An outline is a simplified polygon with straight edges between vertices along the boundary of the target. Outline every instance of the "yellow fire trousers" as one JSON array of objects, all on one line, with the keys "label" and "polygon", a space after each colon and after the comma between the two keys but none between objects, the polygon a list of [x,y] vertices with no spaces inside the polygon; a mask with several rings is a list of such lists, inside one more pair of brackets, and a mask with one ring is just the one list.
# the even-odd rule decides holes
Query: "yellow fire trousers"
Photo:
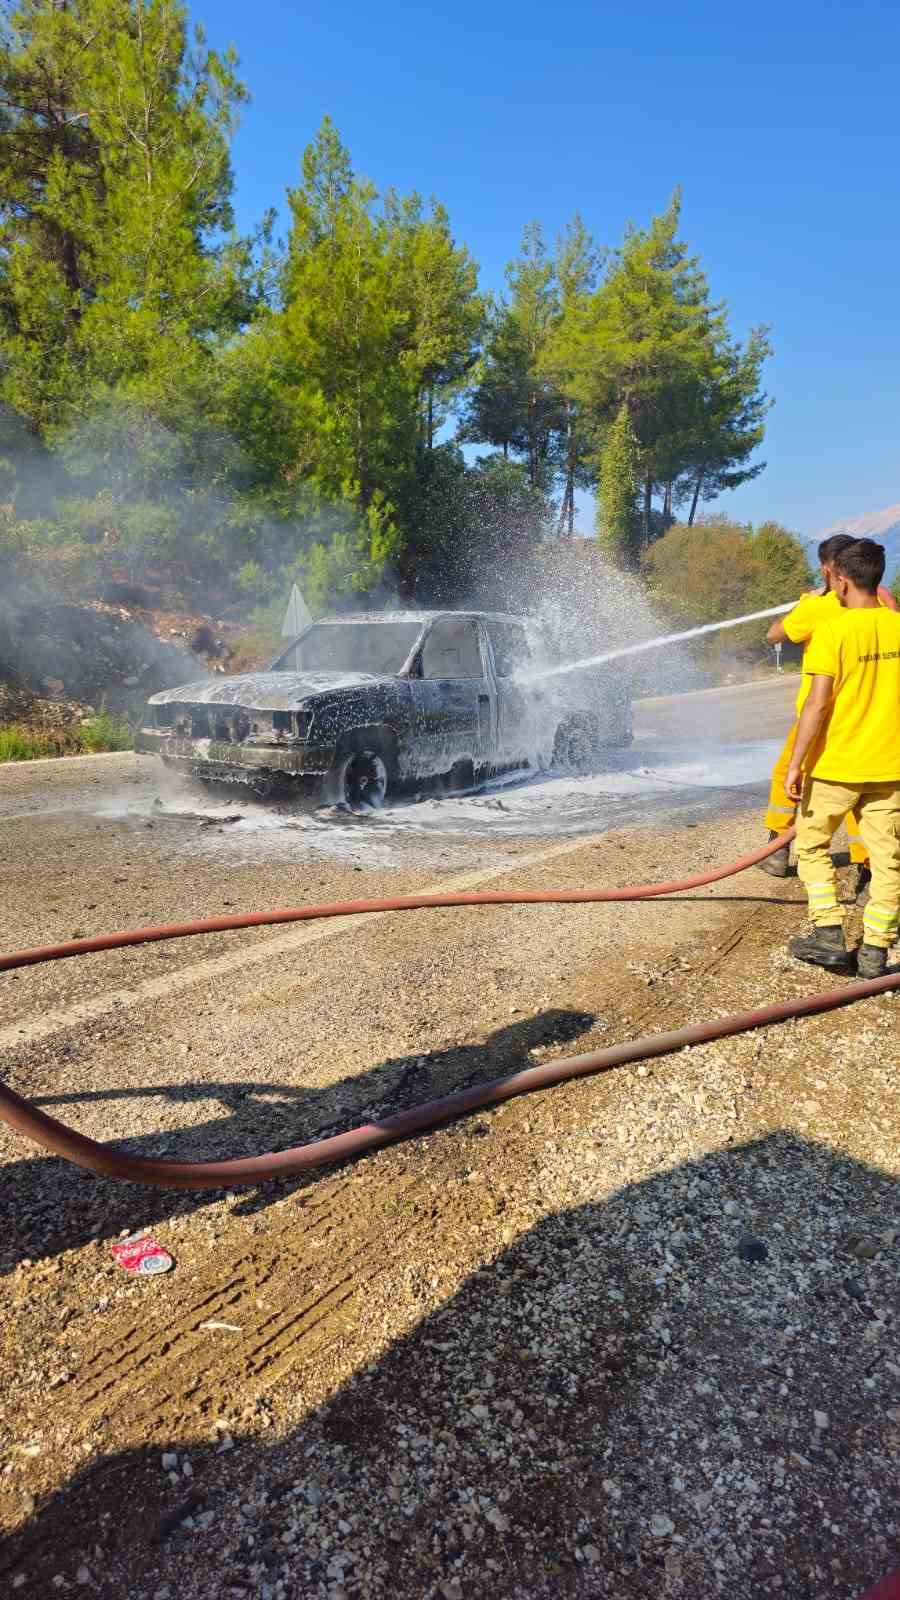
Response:
[{"label": "yellow fire trousers", "polygon": [[[787,829],[795,822],[797,805],[787,795],[784,785],[793,749],[797,725],[795,722],[772,772],[768,804],[763,823],[770,831],[779,832]],[[855,864],[869,865],[869,856],[862,838],[855,809],[848,813],[846,820],[851,862]]]},{"label": "yellow fire trousers", "polygon": [[900,917],[900,783],[847,785],[811,778],[805,783],[796,836],[798,874],[808,893],[810,918],[815,927],[842,925],[845,911],[838,901],[836,875],[830,851],[832,836],[852,808],[858,817],[862,839],[869,855],[872,875],[870,897],[864,912],[863,926],[865,943],[887,949],[897,940]]}]

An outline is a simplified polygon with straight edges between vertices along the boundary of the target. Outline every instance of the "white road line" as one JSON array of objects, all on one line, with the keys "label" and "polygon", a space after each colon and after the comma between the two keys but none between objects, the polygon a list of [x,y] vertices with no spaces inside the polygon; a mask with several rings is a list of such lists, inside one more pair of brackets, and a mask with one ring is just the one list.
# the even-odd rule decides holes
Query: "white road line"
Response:
[{"label": "white road line", "polygon": [[[392,913],[378,911],[298,926],[291,931],[225,955],[204,959],[176,972],[147,979],[131,987],[108,991],[74,1003],[69,1007],[0,1028],[0,1050],[37,1042],[69,1027],[96,1020],[115,1011],[166,998],[208,980],[224,977],[254,963],[267,962],[322,940],[346,936],[349,931],[377,921]],[[414,892],[430,894],[471,890],[497,879],[524,871],[590,847],[604,836],[580,835],[577,839],[558,844],[491,869],[446,878]]]}]

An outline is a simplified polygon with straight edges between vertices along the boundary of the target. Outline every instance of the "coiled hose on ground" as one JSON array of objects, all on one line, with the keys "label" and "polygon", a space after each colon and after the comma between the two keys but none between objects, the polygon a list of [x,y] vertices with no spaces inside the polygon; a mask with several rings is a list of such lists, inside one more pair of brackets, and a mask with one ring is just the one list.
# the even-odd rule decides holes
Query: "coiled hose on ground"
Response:
[{"label": "coiled hose on ground", "polygon": [[[7,1087],[0,1085],[0,1120],[46,1149],[100,1175],[161,1187],[194,1190],[256,1184],[344,1160],[433,1127],[458,1116],[572,1079],[789,1019],[830,1010],[900,987],[900,971],[882,977],[740,1013],[543,1064],[488,1081],[336,1135],[282,1151],[224,1161],[183,1163],[133,1156],[90,1139],[39,1110]],[[475,905],[568,904],[632,901],[681,892],[711,884],[758,864],[794,836],[791,830],[728,865],[689,877],[655,884],[608,889],[529,891],[493,891],[415,895],[385,899],[330,903],[143,928],[35,948],[0,957],[0,971],[144,943],[259,926],[361,914]]]}]

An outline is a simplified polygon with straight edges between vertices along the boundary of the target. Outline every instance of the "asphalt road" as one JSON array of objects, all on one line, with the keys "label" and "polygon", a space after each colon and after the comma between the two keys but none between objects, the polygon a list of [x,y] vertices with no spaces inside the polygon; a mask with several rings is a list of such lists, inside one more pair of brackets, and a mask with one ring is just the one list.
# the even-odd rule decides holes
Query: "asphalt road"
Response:
[{"label": "asphalt road", "polygon": [[[124,755],[11,765],[0,771],[0,921],[7,950],[122,928],[288,904],[486,885],[521,867],[540,868],[554,881],[567,881],[570,855],[592,841],[630,840],[626,857],[606,863],[621,882],[667,875],[668,855],[656,843],[661,831],[677,830],[689,855],[698,855],[699,836],[684,829],[714,829],[761,807],[766,776],[778,743],[759,731],[784,729],[790,685],[766,684],[644,702],[638,709],[636,742],[631,750],[611,753],[600,772],[584,778],[546,776],[495,785],[476,794],[404,802],[359,819],[262,804],[246,796],[214,800],[166,777],[153,758]],[[263,930],[190,940],[24,971],[0,986],[0,1049],[53,1037],[60,1027],[89,1025],[128,1008],[188,1003],[200,983],[225,994],[241,974],[296,959],[312,945],[345,936],[346,923],[329,923],[281,932]],[[366,1022],[360,1019],[359,1051],[365,1053]]]},{"label": "asphalt road", "polygon": [[[896,1297],[898,1128],[895,1009],[888,998],[567,1085],[302,1181],[236,1194],[181,1195],[93,1179],[0,1128],[0,1459],[0,1593],[192,1600],[556,1600],[603,1592],[630,1600],[776,1600],[799,1593],[849,1600],[891,1564],[896,1388],[891,1316]],[[451,909],[210,936],[21,970],[0,982],[0,1077],[90,1136],[176,1159],[210,1159],[291,1145],[540,1061],[832,984],[785,955],[805,910],[798,884],[752,873],[653,904]],[[341,822],[246,805],[205,807],[130,755],[0,769],[0,924],[6,949],[119,927],[304,901],[490,884],[525,888],[648,881],[731,860],[761,836],[757,804],[769,757],[790,718],[790,682],[643,704],[635,747],[590,779],[546,778]],[[117,1236],[150,1227],[176,1263],[162,1279],[127,1279],[109,1253]]]},{"label": "asphalt road", "polygon": [[[760,804],[773,758],[790,722],[796,679],[786,677],[748,685],[645,700],[636,706],[636,742],[626,751],[608,751],[592,776],[516,775],[472,793],[404,799],[364,819],[334,816],[290,804],[261,802],[245,792],[214,798],[167,775],[153,757],[121,756],[19,765],[0,772],[0,848],[15,862],[21,838],[27,860],[34,830],[45,840],[54,874],[72,857],[76,834],[91,837],[94,867],[104,882],[121,876],[114,863],[136,851],[191,862],[195,872],[267,867],[308,865],[328,873],[488,867],[500,852],[539,839],[698,819]],[[103,855],[98,857],[98,828],[103,830]]]},{"label": "asphalt road", "polygon": [[783,739],[792,719],[799,678],[797,674],[783,673],[745,684],[731,685],[685,694],[647,698],[636,705],[636,737],[686,738],[711,737],[724,741]]}]

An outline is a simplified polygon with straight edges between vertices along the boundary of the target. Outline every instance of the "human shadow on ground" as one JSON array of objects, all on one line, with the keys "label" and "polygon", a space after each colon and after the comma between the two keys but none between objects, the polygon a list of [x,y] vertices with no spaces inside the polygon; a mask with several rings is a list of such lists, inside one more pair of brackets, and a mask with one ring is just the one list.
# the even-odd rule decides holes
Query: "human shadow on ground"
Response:
[{"label": "human shadow on ground", "polygon": [[[416,1056],[389,1059],[376,1067],[323,1088],[247,1080],[159,1084],[37,1096],[35,1104],[66,1121],[66,1107],[101,1102],[159,1097],[177,1104],[219,1100],[226,1115],[199,1123],[114,1142],[132,1154],[179,1160],[214,1160],[288,1148],[409,1107],[476,1082],[501,1076],[532,1064],[527,1052],[542,1046],[571,1043],[587,1032],[595,1020],[591,1013],[552,1008],[494,1031],[482,1044],[463,1045]],[[149,1227],[174,1214],[183,1215],[208,1203],[212,1190],[198,1193],[154,1189],[99,1177],[58,1158],[41,1155],[0,1165],[0,1275],[22,1260],[46,1258],[101,1237]],[[316,1182],[316,1172],[301,1177],[264,1184],[244,1192],[237,1210],[261,1210],[288,1191]],[[76,1068],[67,1057],[65,1067],[68,1079]]]},{"label": "human shadow on ground", "polygon": [[[179,1458],[175,1484],[160,1466],[167,1440],[93,1460],[36,1509],[0,1555],[0,1578],[26,1573],[24,1594],[53,1595],[87,1567],[92,1594],[145,1600],[157,1593],[207,1600],[228,1596],[418,1600],[559,1600],[559,1596],[753,1600],[776,1595],[796,1600],[847,1600],[898,1562],[895,1490],[897,1368],[890,1342],[891,1307],[896,1308],[898,1185],[888,1174],[785,1131],[722,1150],[552,1213],[491,1259],[372,1363],[363,1338],[358,1372],[281,1440],[234,1434],[234,1448],[221,1450],[198,1417],[199,1436],[171,1442]],[[299,1337],[281,1393],[298,1396],[324,1358]],[[589,1156],[573,1186],[587,1197],[593,1189]],[[429,1238],[414,1255],[428,1271]],[[383,1263],[388,1292],[398,1261]]]}]

